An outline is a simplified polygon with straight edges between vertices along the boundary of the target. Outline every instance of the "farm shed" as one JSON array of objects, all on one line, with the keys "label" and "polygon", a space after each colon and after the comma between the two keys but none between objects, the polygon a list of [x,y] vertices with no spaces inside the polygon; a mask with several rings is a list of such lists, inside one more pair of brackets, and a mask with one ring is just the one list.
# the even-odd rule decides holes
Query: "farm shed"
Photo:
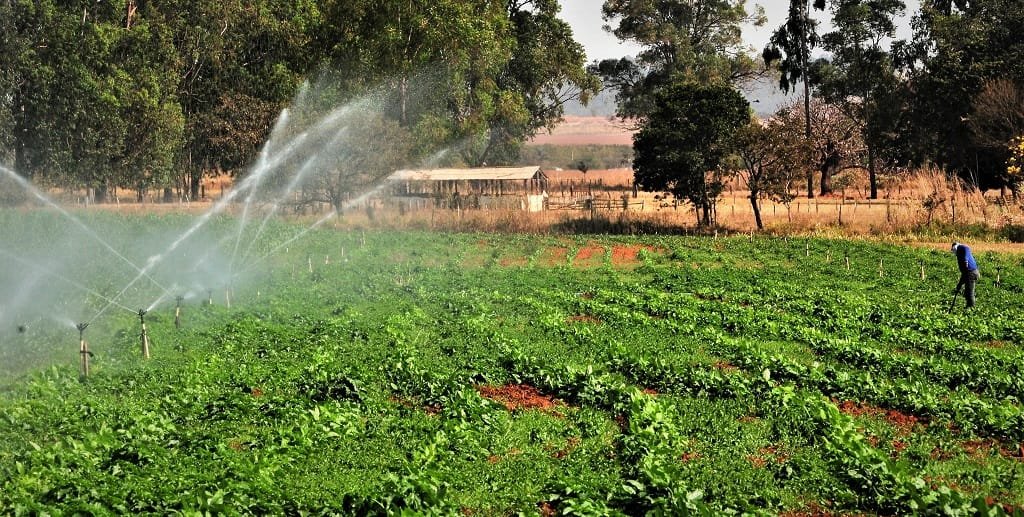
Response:
[{"label": "farm shed", "polygon": [[462,196],[496,196],[534,194],[541,194],[547,187],[548,178],[538,166],[528,167],[493,167],[489,168],[409,169],[397,171],[388,178],[393,186],[393,195],[403,196],[434,197],[440,198],[451,195]]}]

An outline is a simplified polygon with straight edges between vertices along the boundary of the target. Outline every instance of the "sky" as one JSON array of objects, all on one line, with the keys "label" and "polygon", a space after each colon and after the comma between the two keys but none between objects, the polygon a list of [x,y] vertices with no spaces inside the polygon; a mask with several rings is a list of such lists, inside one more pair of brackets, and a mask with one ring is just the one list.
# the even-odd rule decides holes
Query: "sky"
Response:
[{"label": "sky", "polygon": [[[589,61],[635,55],[639,47],[619,42],[616,37],[602,28],[605,23],[601,17],[602,0],[561,0],[562,9],[561,17],[571,25],[576,39],[584,46]],[[742,32],[746,43],[753,46],[759,55],[775,28],[781,25],[785,19],[788,11],[789,0],[747,0],[748,11],[753,11],[752,5],[763,5],[768,21],[763,27],[748,27]],[[908,12],[898,23],[897,39],[909,38],[911,34],[909,24],[912,9],[908,8]],[[831,30],[827,13],[818,11],[814,13],[820,22],[819,32],[823,33]],[[916,4],[915,0],[905,0],[909,7]]]}]

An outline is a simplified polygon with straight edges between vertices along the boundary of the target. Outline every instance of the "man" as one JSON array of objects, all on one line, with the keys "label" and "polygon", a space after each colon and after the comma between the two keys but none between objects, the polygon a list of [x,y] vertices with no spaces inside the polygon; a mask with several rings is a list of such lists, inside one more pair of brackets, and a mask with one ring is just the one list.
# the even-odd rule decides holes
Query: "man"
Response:
[{"label": "man", "polygon": [[951,251],[957,258],[957,262],[960,273],[960,279],[955,292],[958,292],[963,286],[967,309],[973,307],[975,303],[975,286],[980,277],[977,264],[972,254],[969,246],[956,242],[952,242]]}]

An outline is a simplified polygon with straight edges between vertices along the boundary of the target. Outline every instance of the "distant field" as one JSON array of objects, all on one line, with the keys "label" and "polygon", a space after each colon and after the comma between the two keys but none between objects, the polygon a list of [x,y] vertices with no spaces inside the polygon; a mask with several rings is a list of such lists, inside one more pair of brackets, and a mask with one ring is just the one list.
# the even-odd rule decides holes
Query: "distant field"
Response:
[{"label": "distant field", "polygon": [[622,123],[609,117],[598,117],[566,116],[563,122],[559,123],[551,132],[542,131],[527,143],[527,145],[582,145],[586,144],[609,145],[621,145],[632,146],[632,138],[634,130],[624,127]]}]

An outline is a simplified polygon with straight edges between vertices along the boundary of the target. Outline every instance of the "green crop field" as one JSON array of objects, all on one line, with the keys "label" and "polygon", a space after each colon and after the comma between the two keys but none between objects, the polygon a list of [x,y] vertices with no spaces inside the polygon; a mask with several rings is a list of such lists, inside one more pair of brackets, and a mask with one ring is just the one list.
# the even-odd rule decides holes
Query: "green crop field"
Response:
[{"label": "green crop field", "polygon": [[[455,515],[905,514],[1024,515],[1024,318],[1021,256],[982,253],[978,308],[948,310],[958,273],[949,251],[814,238],[541,236],[316,230],[274,251],[303,229],[281,223],[267,229],[266,259],[225,298],[225,288],[209,278],[212,305],[205,292],[182,305],[181,328],[174,328],[174,302],[155,305],[147,320],[152,358],[144,361],[139,350],[139,318],[128,310],[107,310],[85,333],[94,354],[90,377],[79,380],[79,335],[71,326],[0,333],[5,376],[0,393],[0,514],[424,514]],[[125,235],[175,227],[174,218],[107,216],[96,222]],[[109,261],[83,281],[99,296],[113,296],[130,276]],[[59,220],[6,213],[1,222],[39,240],[39,228]]]}]

